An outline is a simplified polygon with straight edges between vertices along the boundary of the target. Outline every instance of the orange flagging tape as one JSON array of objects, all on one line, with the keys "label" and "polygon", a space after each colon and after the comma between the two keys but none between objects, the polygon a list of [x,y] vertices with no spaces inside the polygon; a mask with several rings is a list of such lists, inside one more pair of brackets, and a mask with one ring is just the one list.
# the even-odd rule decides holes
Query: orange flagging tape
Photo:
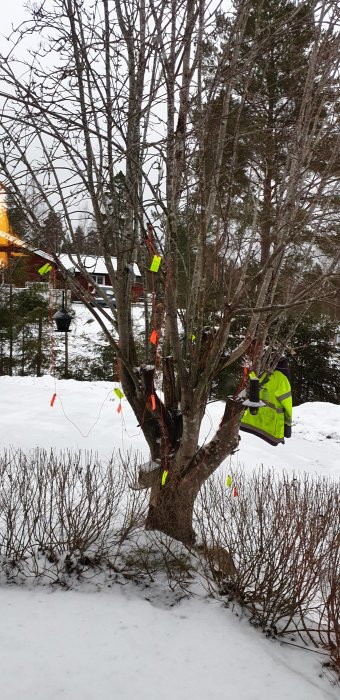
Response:
[{"label": "orange flagging tape", "polygon": [[50,402],[50,406],[53,407],[57,394],[55,392],[52,397]]},{"label": "orange flagging tape", "polygon": [[150,337],[150,343],[156,345],[158,340],[158,335],[156,330],[153,330]]},{"label": "orange flagging tape", "polygon": [[120,403],[117,409],[117,413],[119,414],[121,412],[122,408],[121,403]]},{"label": "orange flagging tape", "polygon": [[155,395],[153,394],[152,393],[150,397],[151,403],[151,405],[153,412],[156,408],[156,402]]}]

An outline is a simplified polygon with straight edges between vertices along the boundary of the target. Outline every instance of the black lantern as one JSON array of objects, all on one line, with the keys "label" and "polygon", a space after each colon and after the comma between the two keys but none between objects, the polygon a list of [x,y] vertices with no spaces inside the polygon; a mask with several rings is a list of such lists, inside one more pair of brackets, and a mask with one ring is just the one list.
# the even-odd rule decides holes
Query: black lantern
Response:
[{"label": "black lantern", "polygon": [[260,388],[259,380],[256,376],[250,379],[249,392],[249,398],[243,402],[243,405],[249,408],[250,413],[253,415],[257,414],[259,408],[265,406],[266,404],[260,400],[259,396]]},{"label": "black lantern", "polygon": [[64,299],[64,293],[63,291],[62,307],[54,314],[53,319],[56,324],[56,332],[62,332],[66,333],[70,331],[70,324],[72,320],[72,316],[69,314],[65,308]]}]

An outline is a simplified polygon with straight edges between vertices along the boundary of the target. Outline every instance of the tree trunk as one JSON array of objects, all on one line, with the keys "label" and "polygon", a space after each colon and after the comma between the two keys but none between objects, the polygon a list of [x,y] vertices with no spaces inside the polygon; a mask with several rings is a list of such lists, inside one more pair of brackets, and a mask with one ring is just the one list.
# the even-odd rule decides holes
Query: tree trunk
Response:
[{"label": "tree trunk", "polygon": [[24,376],[25,370],[25,326],[23,326],[22,331],[22,345],[21,364],[21,376]]},{"label": "tree trunk", "polygon": [[13,372],[13,290],[12,279],[10,279],[9,292],[9,307],[10,315],[9,338],[9,376],[12,376]]},{"label": "tree trunk", "polygon": [[[199,448],[195,447],[193,454],[189,436],[185,439],[186,431],[182,434],[181,447],[168,468],[163,464],[158,468],[140,475],[140,487],[151,488],[150,503],[146,523],[146,529],[153,530],[158,530],[188,545],[194,545],[196,537],[193,527],[193,511],[195,500],[203,483],[208,479],[227,456],[231,454],[237,449],[239,441],[239,428],[240,416],[243,409],[242,402],[229,399],[226,403],[225,410],[218,429],[213,439],[206,446]],[[182,458],[186,451],[185,447],[190,447],[191,457]],[[180,454],[183,461],[178,463]]]},{"label": "tree trunk", "polygon": [[180,483],[173,482],[169,476],[163,486],[161,480],[152,488],[149,509],[146,524],[146,529],[151,530],[158,530],[171,537],[182,542],[187,545],[194,544],[196,537],[193,527],[193,509],[198,490],[190,480],[183,479]]},{"label": "tree trunk", "polygon": [[41,376],[42,368],[42,339],[43,323],[42,312],[40,312],[38,323],[38,334],[37,355],[36,374],[37,378]]}]

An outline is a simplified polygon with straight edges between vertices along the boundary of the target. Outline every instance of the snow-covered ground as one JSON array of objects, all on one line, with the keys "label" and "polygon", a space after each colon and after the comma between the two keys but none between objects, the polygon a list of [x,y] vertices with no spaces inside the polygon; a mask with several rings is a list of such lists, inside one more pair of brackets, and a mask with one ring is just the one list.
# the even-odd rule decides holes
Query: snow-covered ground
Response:
[{"label": "snow-covered ground", "polygon": [[218,603],[199,599],[185,601],[172,608],[155,605],[141,598],[130,589],[124,590],[117,586],[108,591],[95,592],[30,590],[0,588],[1,623],[0,690],[2,700],[133,700],[266,700],[336,700],[339,690],[331,686],[326,678],[319,678],[320,662],[317,654],[267,641],[244,620],[240,620]]},{"label": "snow-covered ground", "polygon": [[[39,446],[49,448],[91,450],[98,453],[103,459],[111,457],[113,451],[119,449],[123,452],[138,451],[143,459],[149,459],[148,448],[136,419],[125,399],[122,400],[122,412],[118,413],[119,400],[113,391],[117,384],[106,382],[80,382],[73,380],[54,380],[50,375],[41,378],[29,377],[0,377],[0,405],[1,409],[0,438],[0,448],[11,445],[25,450]],[[250,470],[260,465],[293,471],[313,473],[333,477],[340,476],[340,406],[327,403],[308,403],[294,409],[292,438],[284,444],[274,448],[254,436],[242,432],[240,450],[232,458],[232,463]],[[202,439],[210,439],[223,414],[223,405],[220,401],[209,404],[202,430]],[[49,407],[51,399],[55,391],[57,395],[53,408]],[[223,468],[228,469],[229,459]]]},{"label": "snow-covered ground", "polygon": [[[172,607],[161,592],[148,602],[148,593],[129,584],[99,590],[85,584],[74,591],[51,590],[41,586],[32,588],[0,587],[0,700],[70,700],[153,699],[202,700],[335,700],[340,693],[322,673],[321,655],[266,639],[244,619],[238,619],[231,610],[201,594]],[[110,457],[113,450],[138,451],[143,459],[148,459],[148,449],[136,421],[124,398],[121,413],[117,412],[119,402],[114,392],[115,385],[105,382],[55,381],[50,375],[40,378],[0,377],[0,450],[10,446],[26,450],[38,446],[46,448],[94,450],[104,460]],[[289,471],[307,472],[338,478],[340,474],[340,406],[312,402],[294,410],[293,438],[284,445],[273,448],[247,434],[242,435],[240,450],[232,459],[232,463],[250,470],[261,464]],[[222,404],[214,403],[209,406],[201,437],[209,440],[223,412]],[[228,459],[219,471],[223,480],[231,463]],[[55,392],[57,396],[53,408],[49,404]]]},{"label": "snow-covered ground", "polygon": [[[89,310],[81,302],[74,302],[72,305],[72,310],[74,314],[70,329],[71,331],[68,337],[69,351],[70,358],[82,355],[85,357],[91,356],[93,345],[103,339],[103,332],[101,326],[94,318]],[[135,331],[137,334],[144,329],[144,305],[139,303],[132,306],[132,317]],[[104,324],[110,331],[114,333],[114,320],[110,310],[106,307],[100,308],[97,311]],[[56,345],[63,353],[64,341],[64,333],[58,334],[54,335]],[[54,311],[60,306],[56,304]]]}]

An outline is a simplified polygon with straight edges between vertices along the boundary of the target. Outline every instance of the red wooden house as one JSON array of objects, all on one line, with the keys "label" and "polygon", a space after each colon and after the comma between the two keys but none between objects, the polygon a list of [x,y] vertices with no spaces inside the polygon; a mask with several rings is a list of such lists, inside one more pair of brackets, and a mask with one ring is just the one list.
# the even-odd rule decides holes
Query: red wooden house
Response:
[{"label": "red wooden house", "polygon": [[[47,272],[56,267],[53,258],[48,253],[34,248],[14,235],[2,230],[0,232],[0,268],[5,278],[5,282],[10,280],[18,288],[27,286],[32,283],[42,283]],[[56,274],[56,287],[63,287],[61,275]]]},{"label": "red wooden house", "polygon": [[[94,282],[100,287],[112,288],[111,282],[104,258],[100,256],[92,256],[88,255],[80,256],[81,262],[77,270],[77,256],[71,256],[64,254],[60,254],[60,261],[64,268],[68,270],[72,270],[75,276],[86,290],[92,291],[93,288],[87,277],[82,273],[82,268],[85,268],[86,272],[90,275]],[[138,302],[143,296],[143,284],[140,271],[136,263],[131,263],[129,267],[132,278],[132,302]],[[114,271],[117,267],[117,259],[114,257],[110,257]]]},{"label": "red wooden house", "polygon": [[[44,251],[36,249],[13,234],[0,230],[0,269],[11,283],[18,287],[26,287],[32,284],[48,282],[48,272],[52,269],[56,269],[55,281],[57,289],[64,288],[65,284],[64,277],[53,257]],[[92,291],[93,287],[82,271],[83,267],[99,287],[111,287],[111,283],[103,256],[81,256],[81,263],[77,270],[77,256],[69,256],[62,253],[59,257],[61,266],[67,270],[71,270],[84,289]],[[143,284],[139,269],[136,263],[131,263],[130,267],[132,278],[132,299],[135,303],[143,297]],[[112,260],[113,270],[117,265],[117,260],[113,256]]]}]

